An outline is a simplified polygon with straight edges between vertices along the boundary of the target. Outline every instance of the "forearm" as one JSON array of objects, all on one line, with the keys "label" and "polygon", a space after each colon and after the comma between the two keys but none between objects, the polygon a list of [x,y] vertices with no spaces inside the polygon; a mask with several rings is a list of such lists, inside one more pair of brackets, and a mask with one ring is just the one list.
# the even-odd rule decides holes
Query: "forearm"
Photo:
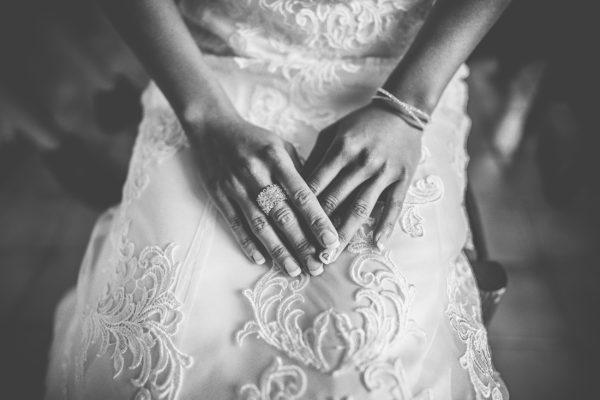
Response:
[{"label": "forearm", "polygon": [[431,11],[410,49],[382,87],[400,99],[428,113],[432,112],[447,85],[459,67],[467,58],[485,34],[496,21],[510,0],[438,0]]},{"label": "forearm", "polygon": [[211,75],[210,70],[202,58],[202,54],[185,25],[173,0],[97,0],[113,24],[140,60],[166,97],[179,117],[196,123],[204,121],[210,115],[218,117],[228,113],[234,113],[234,109],[221,87]]}]

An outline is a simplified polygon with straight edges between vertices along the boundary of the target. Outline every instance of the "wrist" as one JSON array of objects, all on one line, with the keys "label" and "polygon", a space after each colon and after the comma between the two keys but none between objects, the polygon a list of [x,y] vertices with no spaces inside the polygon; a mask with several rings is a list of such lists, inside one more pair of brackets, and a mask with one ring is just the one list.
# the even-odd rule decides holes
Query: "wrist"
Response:
[{"label": "wrist", "polygon": [[224,101],[213,100],[209,100],[205,97],[188,103],[177,113],[184,126],[190,127],[194,127],[193,132],[207,132],[215,130],[214,128],[221,125],[229,124],[243,120],[235,108],[228,100]]},{"label": "wrist", "polygon": [[427,125],[430,121],[430,115],[426,112],[398,98],[383,88],[379,88],[372,99],[372,104],[376,105],[403,120],[407,124],[420,131],[424,131]]},{"label": "wrist", "polygon": [[387,83],[381,87],[386,90],[404,102],[430,115],[432,114],[439,100],[439,95],[436,94],[434,90],[412,86],[407,88],[399,86],[389,85]]}]

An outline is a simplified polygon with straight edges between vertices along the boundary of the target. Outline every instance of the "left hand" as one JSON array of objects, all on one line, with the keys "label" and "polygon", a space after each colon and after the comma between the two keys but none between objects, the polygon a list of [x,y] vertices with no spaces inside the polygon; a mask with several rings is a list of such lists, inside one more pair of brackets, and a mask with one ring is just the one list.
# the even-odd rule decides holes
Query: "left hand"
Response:
[{"label": "left hand", "polygon": [[405,196],[421,156],[422,132],[406,123],[402,118],[376,104],[371,103],[345,116],[322,131],[305,165],[304,174],[307,183],[317,196],[325,212],[330,216],[334,213],[342,219],[338,229],[340,244],[336,252],[326,249],[321,252],[320,257],[325,264],[335,261],[359,228],[369,217],[377,201],[381,196],[385,203],[382,215],[374,231],[374,238],[380,249],[392,233],[399,217]]}]

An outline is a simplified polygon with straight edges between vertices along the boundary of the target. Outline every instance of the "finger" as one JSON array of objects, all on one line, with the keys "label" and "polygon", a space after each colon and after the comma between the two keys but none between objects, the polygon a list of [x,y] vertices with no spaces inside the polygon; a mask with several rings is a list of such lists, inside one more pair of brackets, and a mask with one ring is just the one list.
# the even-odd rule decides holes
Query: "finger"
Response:
[{"label": "finger", "polygon": [[285,148],[289,155],[293,163],[295,168],[297,171],[301,171],[303,167],[303,162],[301,157],[298,153],[295,146],[288,142],[285,144]]},{"label": "finger", "polygon": [[282,233],[287,241],[290,245],[289,247],[294,251],[298,258],[313,276],[320,275],[323,271],[323,264],[316,259],[316,249],[307,238],[302,229],[299,221],[293,210],[287,202],[283,201],[273,207],[269,215],[278,229],[278,231]]},{"label": "finger", "polygon": [[317,242],[324,248],[336,248],[339,244],[337,233],[329,218],[324,211],[315,195],[298,172],[292,169],[290,165],[282,163],[276,171],[274,175],[274,179],[280,182],[288,194],[291,202],[303,221],[308,225]]},{"label": "finger", "polygon": [[367,182],[359,189],[349,205],[347,215],[343,216],[338,232],[341,244],[337,252],[331,254],[321,252],[320,257],[325,264],[328,264],[335,261],[360,227],[367,221],[372,212],[377,200],[385,188],[384,179],[375,179],[375,180]]},{"label": "finger", "polygon": [[333,142],[328,151],[324,154],[322,158],[311,173],[307,175],[306,182],[313,192],[317,196],[329,185],[346,165],[348,163],[344,158],[343,154],[334,150],[336,146]]},{"label": "finger", "polygon": [[235,194],[237,203],[246,219],[251,231],[260,241],[276,264],[285,269],[288,274],[293,277],[297,276],[301,273],[301,269],[291,253],[282,241],[265,215],[258,207],[248,196],[244,188],[239,181],[233,180],[231,189]]},{"label": "finger", "polygon": [[319,133],[316,142],[303,167],[302,173],[303,177],[310,176],[328,151],[333,140],[335,132],[334,126],[330,126]]},{"label": "finger", "polygon": [[341,171],[319,197],[319,201],[325,213],[329,216],[333,215],[333,214],[355,190],[369,178],[369,176],[365,168],[360,168],[356,165],[351,165]]},{"label": "finger", "polygon": [[404,179],[392,185],[388,194],[386,200],[380,221],[374,233],[375,242],[380,250],[383,250],[385,244],[392,234],[399,220],[406,195],[408,190],[409,184],[408,179]]},{"label": "finger", "polygon": [[262,253],[259,249],[255,241],[244,223],[242,218],[236,209],[233,204],[221,190],[216,190],[212,195],[214,202],[221,214],[227,222],[237,241],[244,253],[249,259],[257,264],[261,265],[265,263],[265,259]]}]

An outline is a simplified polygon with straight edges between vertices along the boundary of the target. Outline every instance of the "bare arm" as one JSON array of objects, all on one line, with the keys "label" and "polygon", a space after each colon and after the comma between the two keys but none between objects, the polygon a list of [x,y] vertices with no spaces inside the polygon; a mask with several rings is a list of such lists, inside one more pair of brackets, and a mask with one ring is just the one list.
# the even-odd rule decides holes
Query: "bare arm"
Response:
[{"label": "bare arm", "polygon": [[[293,276],[299,274],[301,265],[316,276],[323,271],[322,264],[318,259],[316,246],[322,248],[335,247],[338,242],[337,234],[331,222],[298,172],[290,155],[288,143],[273,133],[247,122],[240,117],[203,59],[202,54],[185,25],[173,0],[97,0],[163,92],[180,120],[195,153],[203,185],[226,220],[247,257],[258,264],[266,262],[263,254],[268,255]],[[279,202],[269,213],[269,221],[254,201],[261,189],[273,183],[280,184],[290,198],[290,202]],[[304,232],[301,219],[310,228],[309,234]]]},{"label": "bare arm", "polygon": [[479,42],[503,12],[510,0],[438,0],[435,4],[410,49],[382,87],[404,101],[429,113],[432,112],[447,85],[461,64],[464,63]]},{"label": "bare arm", "polygon": [[211,77],[211,72],[202,58],[202,54],[187,28],[173,0],[97,0],[121,35],[133,50],[166,97],[177,114],[183,120],[197,123],[205,120],[207,116],[214,115],[219,118],[235,116],[234,109],[217,81]]},{"label": "bare arm", "polygon": [[[357,230],[371,214],[377,200],[382,198],[386,204],[375,231],[376,244],[381,247],[391,235],[399,217],[407,191],[420,157],[422,135],[418,127],[390,112],[377,103],[371,103],[336,122],[323,131],[307,163],[305,174],[310,185],[315,189],[326,212],[340,216],[342,222],[338,230],[342,250]],[[503,11],[509,0],[437,0],[410,49],[384,84],[384,88],[401,100],[429,113],[434,109],[449,81],[477,44]],[[324,251],[321,258],[329,262],[335,260],[341,251],[334,254]]]}]

